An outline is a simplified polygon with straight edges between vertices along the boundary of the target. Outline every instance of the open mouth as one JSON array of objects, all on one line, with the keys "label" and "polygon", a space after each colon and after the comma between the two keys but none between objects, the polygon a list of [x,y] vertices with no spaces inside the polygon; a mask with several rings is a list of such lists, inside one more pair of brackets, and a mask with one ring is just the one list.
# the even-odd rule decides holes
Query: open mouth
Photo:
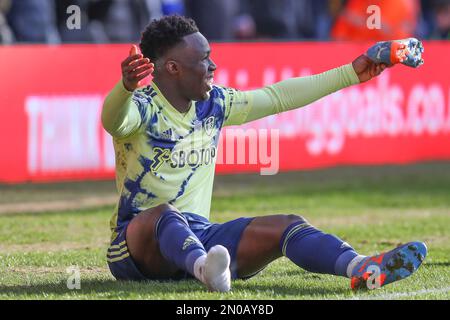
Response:
[{"label": "open mouth", "polygon": [[213,75],[206,78],[206,84],[208,88],[208,90],[212,90],[213,80],[214,80],[214,76]]}]

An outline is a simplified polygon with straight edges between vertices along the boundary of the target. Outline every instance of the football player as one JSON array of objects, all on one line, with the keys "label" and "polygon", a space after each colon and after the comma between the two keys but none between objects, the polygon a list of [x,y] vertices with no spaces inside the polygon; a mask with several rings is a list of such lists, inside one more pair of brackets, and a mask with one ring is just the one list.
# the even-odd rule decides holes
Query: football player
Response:
[{"label": "football player", "polygon": [[[252,277],[277,258],[285,256],[300,267],[311,272],[330,274],[351,278],[351,288],[376,288],[410,276],[420,265],[428,252],[424,243],[412,242],[376,256],[363,256],[347,243],[335,236],[317,229],[300,215],[274,215],[251,218],[244,217],[221,224],[209,222],[209,218],[216,157],[220,131],[224,126],[237,125],[304,106],[338,90],[367,81],[379,75],[387,66],[408,61],[408,55],[415,59],[421,51],[408,50],[408,43],[387,42],[379,44],[352,62],[320,74],[285,80],[260,89],[244,91],[213,85],[213,78],[217,67],[211,58],[211,48],[206,38],[200,33],[193,20],[179,16],[167,16],[151,22],[142,34],[140,49],[133,45],[128,56],[122,63],[122,77],[105,100],[102,113],[102,125],[113,136],[116,158],[116,182],[120,197],[111,221],[112,239],[107,254],[107,260],[113,276],[118,279],[128,280],[197,278],[211,291],[228,292],[231,288],[231,279]],[[152,73],[152,85],[141,87],[141,81]]]}]

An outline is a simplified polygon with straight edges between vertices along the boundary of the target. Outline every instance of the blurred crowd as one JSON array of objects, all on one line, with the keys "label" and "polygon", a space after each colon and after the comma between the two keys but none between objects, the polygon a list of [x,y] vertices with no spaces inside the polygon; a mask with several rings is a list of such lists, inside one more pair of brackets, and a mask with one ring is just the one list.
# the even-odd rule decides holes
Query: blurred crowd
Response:
[{"label": "blurred crowd", "polygon": [[[414,36],[424,39],[450,39],[450,0],[0,0],[0,43],[6,44],[19,43],[100,43],[137,42],[144,27],[153,19],[169,14],[178,14],[188,16],[195,20],[201,32],[211,41],[254,40],[369,40],[395,39]],[[368,18],[375,12],[366,10],[375,3],[379,8],[381,15],[381,28],[370,29],[367,25]],[[81,8],[79,18],[81,28],[69,29],[67,22],[73,12],[67,10],[72,4]]]}]

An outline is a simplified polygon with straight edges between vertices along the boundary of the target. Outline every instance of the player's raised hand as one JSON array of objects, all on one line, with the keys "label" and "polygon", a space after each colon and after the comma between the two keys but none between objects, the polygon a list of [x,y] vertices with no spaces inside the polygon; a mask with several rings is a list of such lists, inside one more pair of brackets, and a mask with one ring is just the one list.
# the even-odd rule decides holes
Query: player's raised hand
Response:
[{"label": "player's raised hand", "polygon": [[378,63],[373,62],[370,58],[365,55],[361,55],[352,62],[353,67],[361,83],[365,82],[377,76],[389,66],[383,63],[376,64]]},{"label": "player's raised hand", "polygon": [[422,56],[424,49],[422,42],[415,38],[408,38],[406,39],[396,40],[379,42],[369,48],[366,53],[353,61],[353,66],[361,82],[365,82],[378,75],[387,67],[391,67],[397,64],[402,64],[414,68],[421,66],[424,62]]},{"label": "player's raised hand", "polygon": [[122,79],[124,87],[129,91],[133,91],[140,87],[141,85],[140,81],[150,75],[154,70],[154,65],[148,58],[144,58],[142,54],[140,54],[136,45],[132,45],[129,55],[121,64],[122,74]]},{"label": "player's raised hand", "polygon": [[384,63],[390,66],[400,63],[413,68],[420,67],[424,62],[422,55],[424,52],[424,48],[422,42],[415,38],[409,38],[405,39],[379,42],[372,46],[367,50],[366,54],[374,63]]}]

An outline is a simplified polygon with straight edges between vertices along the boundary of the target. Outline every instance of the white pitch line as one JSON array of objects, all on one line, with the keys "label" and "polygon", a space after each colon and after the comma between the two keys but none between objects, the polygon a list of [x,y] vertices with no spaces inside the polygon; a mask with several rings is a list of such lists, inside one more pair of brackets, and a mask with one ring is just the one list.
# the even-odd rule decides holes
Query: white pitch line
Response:
[{"label": "white pitch line", "polygon": [[404,297],[409,297],[426,294],[433,294],[450,292],[450,287],[444,287],[446,288],[434,289],[428,289],[416,291],[407,292],[403,292],[388,294],[383,294],[370,296],[360,297],[354,297],[347,300],[374,300],[378,299],[383,300],[387,300],[399,298]]}]

